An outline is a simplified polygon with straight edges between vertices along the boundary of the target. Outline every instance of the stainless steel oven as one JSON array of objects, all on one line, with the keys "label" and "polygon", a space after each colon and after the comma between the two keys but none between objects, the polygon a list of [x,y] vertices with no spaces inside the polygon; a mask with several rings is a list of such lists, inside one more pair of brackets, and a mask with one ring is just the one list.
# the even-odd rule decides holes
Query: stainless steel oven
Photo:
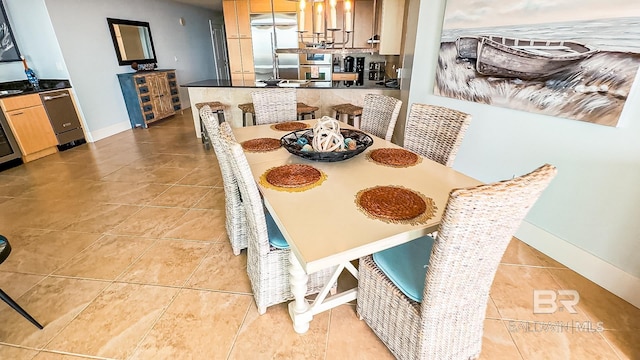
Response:
[{"label": "stainless steel oven", "polygon": [[304,54],[299,54],[299,61],[300,65],[332,65],[332,54],[309,53]]},{"label": "stainless steel oven", "polygon": [[1,164],[17,159],[21,158],[21,153],[11,131],[11,130],[1,110],[0,113],[0,164]]},{"label": "stainless steel oven", "polygon": [[331,82],[332,76],[331,65],[300,65],[299,70],[299,80],[307,80],[315,82]]}]

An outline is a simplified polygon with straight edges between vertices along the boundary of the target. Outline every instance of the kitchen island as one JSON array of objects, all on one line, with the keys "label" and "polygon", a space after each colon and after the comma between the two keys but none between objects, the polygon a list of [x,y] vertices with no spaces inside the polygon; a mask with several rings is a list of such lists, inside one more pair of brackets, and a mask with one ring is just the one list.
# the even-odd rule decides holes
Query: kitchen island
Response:
[{"label": "kitchen island", "polygon": [[[217,101],[225,105],[225,119],[233,127],[242,127],[242,111],[238,108],[238,104],[252,103],[251,93],[257,90],[266,89],[273,89],[278,87],[250,86],[232,86],[230,80],[219,80],[211,79],[179,85],[188,89],[196,136],[200,138],[200,124],[198,111],[195,104],[205,102]],[[312,86],[296,87],[297,93],[297,101],[320,108],[316,113],[317,118],[325,115],[334,116],[330,107],[338,104],[349,103],[359,106],[363,105],[365,94],[381,94],[397,98],[400,98],[400,90],[395,88],[388,88],[381,85],[373,86],[344,86],[341,81],[336,87],[335,81],[333,87],[316,87]]]}]

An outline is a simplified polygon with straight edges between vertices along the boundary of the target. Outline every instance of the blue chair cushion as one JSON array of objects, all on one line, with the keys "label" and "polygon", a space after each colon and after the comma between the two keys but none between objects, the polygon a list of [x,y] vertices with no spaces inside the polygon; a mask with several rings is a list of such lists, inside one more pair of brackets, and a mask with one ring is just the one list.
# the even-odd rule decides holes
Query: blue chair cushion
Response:
[{"label": "blue chair cushion", "polygon": [[415,301],[422,302],[426,274],[432,249],[435,240],[427,235],[414,240],[380,252],[373,254],[373,260],[380,269],[406,296]]},{"label": "blue chair cushion", "polygon": [[268,211],[267,212],[265,208],[265,216],[267,227],[268,234],[270,245],[276,248],[281,249],[288,249],[289,245],[280,231],[277,225]]}]

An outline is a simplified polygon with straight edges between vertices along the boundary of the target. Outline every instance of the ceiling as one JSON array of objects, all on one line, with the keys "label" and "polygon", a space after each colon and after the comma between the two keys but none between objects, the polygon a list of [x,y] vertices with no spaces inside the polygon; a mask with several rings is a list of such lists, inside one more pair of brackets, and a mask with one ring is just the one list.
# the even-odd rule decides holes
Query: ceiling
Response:
[{"label": "ceiling", "polygon": [[173,1],[187,4],[199,7],[206,8],[218,11],[222,11],[222,0],[173,0]]}]

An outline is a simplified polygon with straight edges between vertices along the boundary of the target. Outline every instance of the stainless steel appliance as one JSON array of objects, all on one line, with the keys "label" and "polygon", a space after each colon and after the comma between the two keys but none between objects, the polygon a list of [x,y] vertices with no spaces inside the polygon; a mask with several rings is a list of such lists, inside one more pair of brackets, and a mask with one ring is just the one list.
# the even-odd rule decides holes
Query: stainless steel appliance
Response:
[{"label": "stainless steel appliance", "polygon": [[309,53],[299,55],[300,59],[300,64],[313,65],[328,65],[332,64],[332,54],[310,53]]},{"label": "stainless steel appliance", "polygon": [[[344,72],[354,72],[355,70],[355,61],[354,57],[350,56],[346,56],[344,59]],[[355,83],[352,81],[344,81],[344,85],[348,87],[352,86]]]},{"label": "stainless steel appliance", "polygon": [[357,79],[355,82],[356,87],[357,86],[363,86],[364,84],[364,76],[365,58],[363,57],[356,57],[356,59],[355,72],[358,74]]},{"label": "stainless steel appliance", "polygon": [[11,161],[21,158],[21,153],[9,126],[3,114],[0,110],[0,164],[4,164]]},{"label": "stainless steel appliance", "polygon": [[298,48],[298,43],[297,22],[296,13],[270,13],[268,14],[251,14],[250,16],[254,61],[254,69],[257,81],[272,79],[298,79],[298,54],[276,54],[276,49],[283,48]]},{"label": "stainless steel appliance", "polygon": [[313,82],[315,86],[331,85],[332,77],[332,54],[327,54],[310,53],[306,54],[300,54],[299,57],[300,64],[299,71],[299,80],[307,80]]},{"label": "stainless steel appliance", "polygon": [[44,106],[54,131],[58,140],[58,147],[65,148],[81,144],[85,142],[84,134],[70,94],[66,89],[61,91],[49,92],[40,95]]}]

